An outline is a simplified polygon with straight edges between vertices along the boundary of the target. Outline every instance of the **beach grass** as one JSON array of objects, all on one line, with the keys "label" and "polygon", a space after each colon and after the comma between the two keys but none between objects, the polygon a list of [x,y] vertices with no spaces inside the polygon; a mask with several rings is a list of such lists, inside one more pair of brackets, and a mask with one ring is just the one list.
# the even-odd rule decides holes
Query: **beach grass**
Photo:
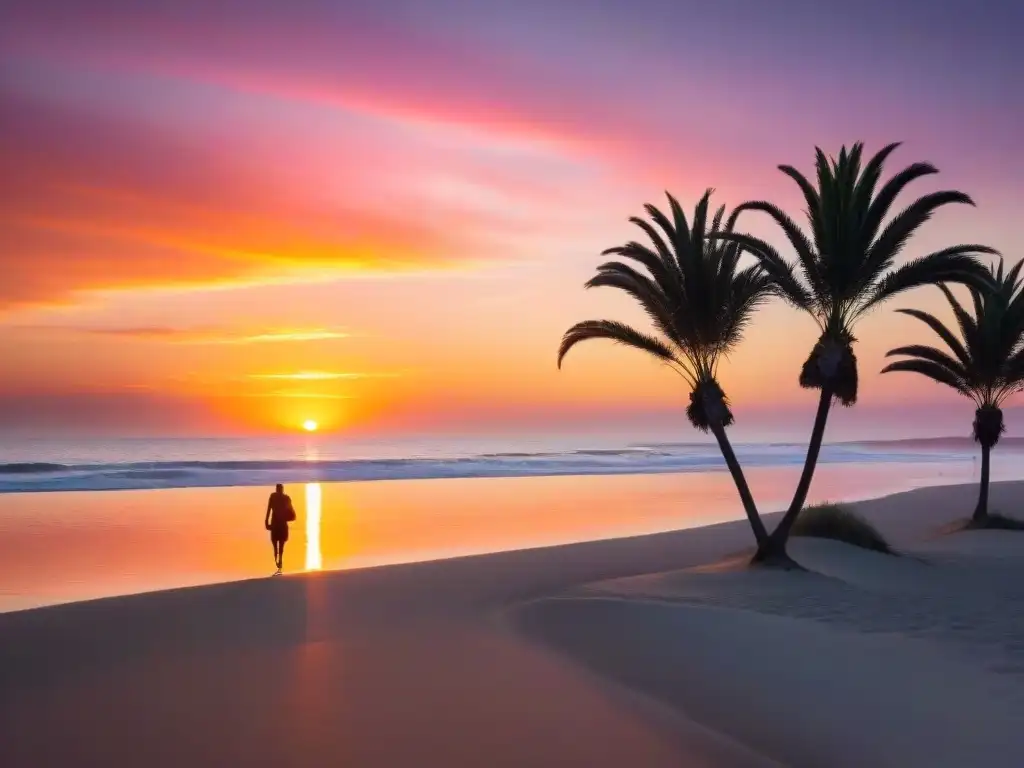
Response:
[{"label": "beach grass", "polygon": [[847,505],[826,502],[805,507],[801,512],[794,525],[792,535],[832,539],[873,551],[889,554],[896,554],[883,535],[871,524]]},{"label": "beach grass", "polygon": [[993,512],[986,515],[981,521],[968,520],[964,527],[964,530],[993,530],[1024,531],[1024,520],[1012,517],[997,512]]}]

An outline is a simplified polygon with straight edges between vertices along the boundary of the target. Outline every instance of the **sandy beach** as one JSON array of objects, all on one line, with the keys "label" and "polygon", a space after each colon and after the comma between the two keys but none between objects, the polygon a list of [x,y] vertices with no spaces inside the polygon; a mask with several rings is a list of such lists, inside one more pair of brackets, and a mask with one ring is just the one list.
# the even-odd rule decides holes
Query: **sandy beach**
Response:
[{"label": "sandy beach", "polygon": [[[0,615],[0,765],[37,766],[405,765],[489,766],[1003,766],[1020,765],[1024,738],[1024,535],[982,531],[939,536],[936,530],[970,511],[977,488],[953,485],[912,491],[856,505],[906,555],[895,559],[820,540],[800,540],[791,548],[806,574],[699,569],[751,545],[745,521],[632,538],[343,572],[323,572],[123,597]],[[992,509],[1016,515],[1024,505],[1024,482],[992,486]]]}]

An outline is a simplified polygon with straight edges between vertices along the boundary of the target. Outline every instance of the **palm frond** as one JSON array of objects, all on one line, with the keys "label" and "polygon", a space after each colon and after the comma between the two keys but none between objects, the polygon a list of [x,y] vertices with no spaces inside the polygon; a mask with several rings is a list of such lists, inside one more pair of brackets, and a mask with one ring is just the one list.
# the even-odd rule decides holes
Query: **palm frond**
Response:
[{"label": "palm frond", "polygon": [[1022,287],[1020,278],[1020,274],[1024,265],[1024,260],[1018,261],[1009,271],[1004,278],[1003,273],[1003,261],[1000,256],[998,267],[998,274],[995,282],[1002,285],[1006,286],[1011,296],[1017,293]]},{"label": "palm frond", "polygon": [[[886,356],[901,356],[908,358],[894,363],[886,369],[916,372],[952,387],[973,400],[981,412],[994,413],[1008,396],[1024,388],[1024,312],[1009,311],[1017,300],[1024,304],[1017,280],[1021,271],[1015,268],[1005,274],[1001,259],[997,268],[988,270],[988,279],[984,288],[968,285],[972,299],[973,315],[960,303],[945,284],[937,285],[951,307],[960,337],[933,316],[917,310],[900,310],[926,323],[947,344],[955,358],[935,348],[917,345],[899,347],[888,352]],[[986,429],[983,434],[995,437],[992,446],[998,438],[998,430]]]},{"label": "palm frond", "polygon": [[636,300],[661,332],[670,340],[678,344],[680,340],[675,325],[670,302],[661,289],[648,278],[627,265],[616,262],[609,262],[598,267],[598,274],[585,283],[585,288],[612,287],[624,291]]},{"label": "palm frond", "polygon": [[[915,162],[883,180],[884,166],[900,145],[892,142],[870,157],[865,156],[863,144],[858,142],[830,156],[816,146],[813,180],[787,164],[778,168],[799,186],[806,206],[806,227],[801,228],[794,219],[770,202],[756,200],[741,205],[738,210],[765,212],[785,236],[797,258],[796,265],[791,265],[762,240],[740,232],[727,236],[759,259],[789,303],[809,313],[825,334],[841,347],[852,337],[856,321],[874,306],[903,291],[929,284],[958,283],[984,291],[986,270],[975,257],[995,252],[986,246],[964,245],[944,249],[899,265],[897,259],[906,245],[935,212],[948,204],[974,204],[969,196],[954,189],[932,193],[914,200],[885,223],[898,199],[915,180],[937,173],[934,164]],[[824,386],[826,378],[816,372],[813,352],[800,376],[804,386]],[[844,378],[853,382],[852,371],[844,369]],[[818,351],[833,348],[826,344],[818,344]],[[1020,302],[1020,313],[1024,318],[1024,301]],[[844,385],[852,397],[853,387]]]},{"label": "palm frond", "polygon": [[869,280],[884,269],[890,267],[912,235],[942,206],[953,204],[964,204],[973,206],[974,202],[969,196],[961,192],[948,190],[924,195],[902,211],[891,221],[868,249],[864,263],[865,279]]},{"label": "palm frond", "polygon": [[728,354],[740,340],[752,319],[755,310],[772,296],[777,294],[777,288],[772,278],[759,266],[751,266],[736,274],[730,285],[730,294],[728,305],[731,311],[725,321],[722,335],[721,354]]},{"label": "palm frond", "polygon": [[718,238],[734,242],[756,257],[764,269],[772,278],[781,296],[798,308],[808,310],[815,306],[815,298],[795,276],[793,267],[785,261],[773,247],[763,240],[749,235],[734,232],[718,234]]},{"label": "palm frond", "polygon": [[979,333],[980,329],[978,320],[984,317],[985,308],[983,298],[980,292],[972,292],[972,296],[977,296],[974,305],[976,314],[972,317],[959,302],[948,287],[939,283],[938,288],[944,295],[956,321],[967,352],[973,358],[978,357],[982,344],[982,339]]},{"label": "palm frond", "polygon": [[995,249],[979,245],[959,245],[911,260],[887,274],[873,285],[856,314],[860,315],[872,307],[904,291],[923,286],[950,283],[986,287],[992,283],[987,269],[975,256],[996,253]]},{"label": "palm frond", "polygon": [[891,153],[900,146],[900,142],[895,142],[884,147],[871,158],[865,166],[856,184],[853,197],[853,203],[855,210],[866,212],[875,196],[875,191],[885,163]]},{"label": "palm frond", "polygon": [[969,354],[960,341],[939,319],[927,312],[911,308],[896,309],[897,313],[913,317],[924,323],[936,333],[947,345],[961,363],[967,364],[969,360]]},{"label": "palm frond", "polygon": [[[667,192],[669,214],[652,205],[645,206],[649,219],[630,219],[646,232],[654,247],[633,241],[604,251],[624,259],[602,263],[585,287],[611,287],[627,293],[645,311],[657,333],[653,335],[611,320],[593,320],[575,325],[564,334],[558,356],[559,368],[567,352],[579,342],[600,337],[645,351],[668,363],[694,387],[714,380],[719,361],[738,344],[756,308],[768,298],[781,292],[773,277],[762,265],[739,269],[739,257],[744,251],[743,244],[728,240],[738,216],[735,211],[728,217],[724,206],[712,211],[710,188],[699,200],[689,221],[677,199]],[[728,409],[711,409],[725,420]]]},{"label": "palm frond", "polygon": [[557,360],[559,369],[566,354],[577,344],[583,341],[594,339],[605,339],[646,352],[666,362],[675,362],[676,358],[670,347],[660,340],[617,321],[605,320],[590,320],[577,323],[565,332],[559,347]]},{"label": "palm frond", "polygon": [[797,183],[803,195],[806,205],[805,212],[812,229],[812,236],[816,247],[820,252],[824,241],[821,229],[821,199],[818,192],[807,178],[791,165],[779,165],[778,169]]},{"label": "palm frond", "polygon": [[813,294],[820,298],[827,296],[827,290],[822,282],[814,246],[812,242],[791,217],[776,205],[766,201],[751,201],[738,206],[737,211],[760,211],[770,216],[783,231],[797,256],[804,276]]},{"label": "palm frond", "polygon": [[704,236],[706,231],[708,213],[710,202],[710,198],[714,190],[709,188],[698,202],[696,206],[691,228],[691,241],[690,246],[696,254],[704,254],[705,248]]},{"label": "palm frond", "polygon": [[[663,263],[667,266],[673,263],[674,258],[669,246],[657,229],[644,219],[639,217],[630,217],[629,221],[642,229],[655,246],[657,254]],[[615,248],[604,251],[603,255],[617,251]]]},{"label": "palm frond", "polygon": [[716,232],[720,230],[724,215],[726,210],[726,206],[722,204],[716,211],[713,217],[711,226],[709,231]]},{"label": "palm frond", "polygon": [[[662,211],[652,204],[645,204],[644,207],[650,217],[661,229],[671,247],[673,253],[677,250],[678,245],[675,226]],[[673,255],[673,264],[678,268]]]},{"label": "palm frond", "polygon": [[672,272],[671,256],[669,262],[648,248],[634,241],[632,241],[623,246],[609,248],[602,252],[601,256],[615,255],[635,261],[646,267],[660,289],[665,293],[677,282]]},{"label": "palm frond", "polygon": [[[693,250],[690,241],[690,230],[685,213],[676,198],[670,194],[666,193],[669,203],[674,223],[675,239],[675,253],[678,261],[684,257],[688,257]],[[680,262],[680,268],[685,269],[681,260]]]},{"label": "palm frond", "polygon": [[920,359],[897,360],[882,368],[881,373],[900,372],[909,372],[919,374],[952,388],[962,394],[970,394],[965,388],[963,382],[954,374],[946,368],[931,361]]},{"label": "palm frond", "polygon": [[[862,246],[865,250],[872,244],[877,236],[882,224],[900,193],[912,182],[925,176],[938,173],[938,168],[928,163],[914,163],[896,174],[879,190],[876,196],[858,200],[865,211],[862,232]],[[899,145],[889,145],[894,148]]]},{"label": "palm frond", "polygon": [[963,364],[939,349],[925,345],[908,345],[891,349],[886,353],[886,357],[901,356],[928,361],[945,368],[959,379],[966,381],[968,374]]},{"label": "palm frond", "polygon": [[1024,390],[1024,349],[1019,349],[1008,358],[1004,370],[1005,379],[1004,384],[1010,394]]}]

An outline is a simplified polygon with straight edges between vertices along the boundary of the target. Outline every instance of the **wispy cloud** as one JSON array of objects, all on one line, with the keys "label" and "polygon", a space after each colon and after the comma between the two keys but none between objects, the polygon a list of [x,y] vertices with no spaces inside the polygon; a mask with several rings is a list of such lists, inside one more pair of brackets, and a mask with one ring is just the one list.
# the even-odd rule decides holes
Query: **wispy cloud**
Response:
[{"label": "wispy cloud", "polygon": [[397,378],[399,374],[392,372],[350,372],[328,371],[299,371],[286,373],[270,373],[250,374],[249,378],[263,380],[302,381],[358,380],[376,378]]},{"label": "wispy cloud", "polygon": [[[357,131],[346,131],[346,120],[331,114],[321,119],[336,130],[333,143],[296,132],[286,147],[290,165],[273,162],[274,153],[260,149],[272,129],[233,113],[222,118],[237,132],[237,149],[228,152],[217,146],[217,138],[162,121],[138,121],[135,116],[116,113],[99,116],[63,98],[5,92],[0,82],[0,104],[5,120],[0,155],[8,181],[20,194],[0,199],[0,224],[6,245],[0,252],[0,268],[9,277],[0,286],[0,306],[61,300],[85,291],[190,287],[301,278],[326,280],[339,275],[451,268],[471,253],[488,253],[495,249],[471,248],[477,234],[501,226],[501,212],[469,211],[458,228],[448,226],[445,219],[451,200],[395,207],[395,189],[401,179],[436,165],[438,152],[397,142],[404,168],[391,167],[380,146]],[[467,156],[452,160],[467,173],[474,167]],[[346,176],[348,185],[324,184],[324,177]],[[266,108],[262,104],[246,102],[246,109]],[[75,125],[71,136],[62,126]]]},{"label": "wispy cloud", "polygon": [[349,338],[353,335],[346,331],[322,328],[269,331],[250,333],[218,328],[181,328],[166,326],[150,326],[95,328],[81,328],[70,326],[47,325],[43,326],[16,326],[21,329],[73,333],[138,340],[150,340],[178,344],[209,345],[235,345],[300,342],[329,341]]},{"label": "wispy cloud", "polygon": [[274,391],[270,392],[244,393],[239,396],[249,398],[272,399],[345,400],[353,400],[355,395],[339,393],[311,392]]},{"label": "wispy cloud", "polygon": [[313,341],[330,340],[348,338],[350,334],[342,332],[323,330],[310,330],[306,331],[289,331],[259,334],[243,337],[239,339],[226,341],[223,343],[267,343]]}]

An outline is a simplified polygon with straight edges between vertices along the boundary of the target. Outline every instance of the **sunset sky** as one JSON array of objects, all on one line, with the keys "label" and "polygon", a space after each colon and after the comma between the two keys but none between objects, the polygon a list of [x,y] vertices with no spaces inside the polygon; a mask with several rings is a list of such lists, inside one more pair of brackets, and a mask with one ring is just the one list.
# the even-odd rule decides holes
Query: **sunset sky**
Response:
[{"label": "sunset sky", "polygon": [[[640,313],[615,292],[582,290],[606,248],[636,236],[627,219],[671,190],[689,209],[707,186],[720,204],[767,197],[800,214],[796,187],[775,168],[787,162],[809,172],[816,143],[830,152],[859,139],[873,152],[889,141],[904,141],[889,169],[927,159],[943,172],[910,189],[962,188],[979,207],[942,210],[907,251],[907,257],[964,241],[989,244],[1015,262],[1024,252],[1020,217],[1024,115],[1024,6],[1018,3],[779,0],[553,2],[549,0],[390,0],[378,3],[247,0],[13,0],[0,15],[0,434],[217,435],[296,431],[309,418],[328,431],[355,435],[670,428],[686,440],[684,383],[640,354],[596,342],[575,349],[558,372],[554,357],[561,332],[577,320],[606,317],[642,322]],[[907,304],[943,311],[937,290],[897,298],[859,327],[862,403],[829,426],[831,437],[970,434],[970,406],[916,377],[877,375],[889,346],[928,338],[918,324],[891,311]],[[815,396],[796,387],[797,372],[816,336],[812,321],[782,305],[765,308],[721,375],[746,437],[807,432]],[[779,240],[755,213],[746,228]]]}]

